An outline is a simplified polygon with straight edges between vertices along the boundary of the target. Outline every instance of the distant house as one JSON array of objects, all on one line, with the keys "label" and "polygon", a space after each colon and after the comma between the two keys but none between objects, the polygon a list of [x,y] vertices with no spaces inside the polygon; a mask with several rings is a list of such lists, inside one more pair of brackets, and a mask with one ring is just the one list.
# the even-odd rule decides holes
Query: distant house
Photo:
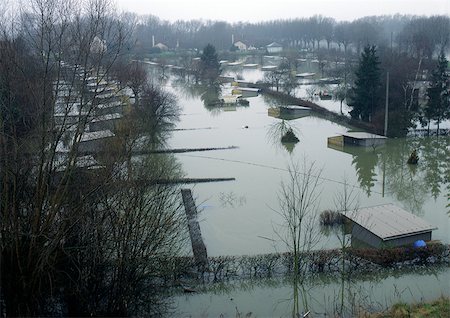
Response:
[{"label": "distant house", "polygon": [[266,46],[267,52],[270,53],[278,53],[282,52],[283,48],[282,45],[276,42],[272,42],[272,43]]},{"label": "distant house", "polygon": [[98,54],[104,53],[108,50],[107,49],[106,41],[100,39],[99,37],[95,36],[91,44],[90,49],[91,53]]},{"label": "distant house", "polygon": [[377,248],[384,247],[394,247],[412,245],[415,241],[420,240],[429,241],[432,237],[432,231],[438,228],[431,225],[422,219],[392,204],[386,204],[377,206],[362,208],[355,211],[345,211],[342,213],[351,223],[352,245],[363,245]]},{"label": "distant house", "polygon": [[241,41],[238,41],[234,43],[234,46],[238,48],[239,51],[246,51],[247,49],[247,45]]},{"label": "distant house", "polygon": [[166,44],[161,43],[157,43],[154,47],[156,47],[160,49],[162,51],[166,51],[168,50],[168,46],[164,45]]}]

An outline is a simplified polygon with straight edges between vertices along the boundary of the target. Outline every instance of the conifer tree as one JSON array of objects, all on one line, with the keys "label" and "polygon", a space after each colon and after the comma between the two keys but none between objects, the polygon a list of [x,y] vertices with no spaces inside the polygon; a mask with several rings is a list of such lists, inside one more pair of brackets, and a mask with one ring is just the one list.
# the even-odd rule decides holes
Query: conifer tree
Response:
[{"label": "conifer tree", "polygon": [[212,82],[216,80],[219,75],[220,71],[220,65],[218,61],[218,56],[216,50],[214,46],[209,43],[203,50],[201,57],[201,74],[202,78]]},{"label": "conifer tree", "polygon": [[349,114],[354,118],[366,121],[371,121],[373,115],[380,104],[380,97],[381,93],[380,88],[380,73],[379,62],[375,46],[366,46],[360,57],[359,66],[355,73],[356,77],[356,80],[351,90],[349,106],[353,107]]},{"label": "conifer tree", "polygon": [[432,121],[436,121],[438,132],[439,135],[439,126],[442,121],[446,119],[450,119],[450,95],[449,91],[450,87],[450,79],[447,73],[447,66],[448,62],[443,52],[442,51],[438,58],[437,66],[432,73],[430,85],[427,91],[428,101],[424,110],[424,116],[428,124]]}]

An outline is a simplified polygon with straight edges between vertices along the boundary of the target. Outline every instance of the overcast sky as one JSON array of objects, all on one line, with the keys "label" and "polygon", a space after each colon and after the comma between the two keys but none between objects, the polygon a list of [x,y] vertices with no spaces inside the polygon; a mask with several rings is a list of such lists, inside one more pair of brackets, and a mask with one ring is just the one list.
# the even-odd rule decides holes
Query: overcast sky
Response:
[{"label": "overcast sky", "polygon": [[119,9],[144,14],[153,14],[165,20],[174,21],[179,19],[186,20],[194,19],[213,20],[222,20],[231,22],[244,21],[252,22],[301,17],[307,17],[317,14],[333,17],[338,20],[351,20],[364,16],[401,13],[402,14],[427,15],[450,15],[450,0],[224,0],[220,1],[216,0],[116,0]]}]

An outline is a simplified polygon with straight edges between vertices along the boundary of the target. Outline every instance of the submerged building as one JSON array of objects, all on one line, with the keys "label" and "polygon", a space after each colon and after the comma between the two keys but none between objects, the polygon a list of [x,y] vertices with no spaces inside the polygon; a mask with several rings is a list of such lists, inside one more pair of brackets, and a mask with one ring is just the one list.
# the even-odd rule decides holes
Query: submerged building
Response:
[{"label": "submerged building", "polygon": [[352,235],[352,245],[363,245],[377,248],[386,247],[394,247],[410,245],[419,240],[430,241],[432,237],[432,231],[438,228],[411,213],[399,207],[392,204],[385,204],[348,211],[344,211],[342,214],[350,222],[350,231]]}]

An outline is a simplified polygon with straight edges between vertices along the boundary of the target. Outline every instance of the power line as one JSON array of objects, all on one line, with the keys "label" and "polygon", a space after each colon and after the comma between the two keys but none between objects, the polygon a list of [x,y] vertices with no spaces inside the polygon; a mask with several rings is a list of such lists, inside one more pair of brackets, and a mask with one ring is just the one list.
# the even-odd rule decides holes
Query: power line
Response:
[{"label": "power line", "polygon": [[[227,159],[201,155],[191,155],[183,154],[182,156],[207,159],[214,160],[229,162],[237,163],[242,164],[258,167],[286,172],[290,172],[289,171],[288,169],[262,164],[250,162],[239,160]],[[343,185],[347,185],[361,190],[364,191],[362,187],[357,185],[353,185],[340,181],[315,175],[312,176],[321,180],[326,181]],[[306,173],[298,171],[294,171],[297,173],[301,174],[306,175]],[[378,191],[373,191],[372,189],[372,192],[382,195],[382,193]]]}]

